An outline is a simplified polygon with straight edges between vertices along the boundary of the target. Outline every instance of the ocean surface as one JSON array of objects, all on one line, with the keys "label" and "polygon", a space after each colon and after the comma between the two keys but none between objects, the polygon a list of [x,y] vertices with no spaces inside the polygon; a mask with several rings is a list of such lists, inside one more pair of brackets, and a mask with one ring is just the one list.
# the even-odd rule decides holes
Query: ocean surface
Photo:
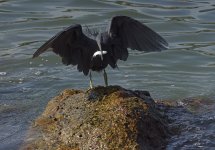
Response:
[{"label": "ocean surface", "polygon": [[[104,30],[113,15],[125,15],[133,17],[145,24],[163,36],[169,42],[169,49],[162,52],[147,53],[129,50],[130,55],[128,61],[125,62],[119,61],[119,70],[107,69],[110,85],[118,85],[130,89],[148,90],[154,99],[159,100],[168,100],[179,101],[191,97],[202,97],[206,99],[210,99],[210,106],[215,104],[215,0],[118,0],[72,0],[68,1],[52,0],[0,0],[0,150],[18,149],[25,137],[26,132],[29,126],[36,117],[41,114],[50,98],[54,97],[66,88],[85,89],[89,88],[89,78],[77,71],[75,66],[63,66],[60,58],[53,53],[47,52],[40,57],[35,59],[31,59],[33,53],[46,41],[55,34],[71,24],[78,23],[97,31]],[[215,145],[215,110],[210,107],[205,107],[203,111],[196,113],[193,118],[189,115],[180,116],[179,121],[186,122],[187,128],[182,135],[172,138],[167,149],[213,149]],[[102,74],[94,73],[93,78],[95,85],[104,85]]]}]

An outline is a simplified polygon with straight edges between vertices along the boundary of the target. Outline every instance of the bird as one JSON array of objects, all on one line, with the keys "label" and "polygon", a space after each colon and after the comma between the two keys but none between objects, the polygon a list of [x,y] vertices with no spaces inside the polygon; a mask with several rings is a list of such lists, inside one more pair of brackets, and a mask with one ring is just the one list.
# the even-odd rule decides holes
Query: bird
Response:
[{"label": "bird", "polygon": [[107,27],[106,31],[97,33],[93,37],[85,34],[80,24],[74,24],[64,29],[55,35],[46,42],[33,54],[33,58],[37,57],[44,52],[50,49],[62,58],[62,63],[65,65],[77,65],[77,70],[90,78],[90,88],[93,88],[92,76],[91,72],[94,71],[99,72],[103,72],[104,81],[106,86],[108,86],[108,79],[107,74],[105,69],[109,64],[113,69],[118,68],[117,63],[118,60],[126,61],[129,54],[127,49],[149,52],[160,51],[168,49],[168,44],[166,40],[160,35],[144,24],[137,20],[131,17],[127,16],[113,16],[110,21]]}]

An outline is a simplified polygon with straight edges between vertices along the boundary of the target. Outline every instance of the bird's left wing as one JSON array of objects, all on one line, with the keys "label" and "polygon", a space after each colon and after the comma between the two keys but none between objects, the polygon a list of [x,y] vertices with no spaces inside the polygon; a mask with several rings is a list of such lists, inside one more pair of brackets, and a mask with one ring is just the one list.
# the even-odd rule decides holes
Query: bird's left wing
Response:
[{"label": "bird's left wing", "polygon": [[44,44],[33,54],[33,58],[37,57],[38,56],[42,53],[46,51],[50,48],[51,48],[53,52],[61,56],[62,58],[62,62],[66,65],[77,65],[77,69],[81,72],[82,72],[86,75],[88,74],[90,66],[91,57],[92,57],[94,53],[98,48],[96,41],[87,37],[82,31],[82,27],[78,24],[79,25],[73,25],[65,29],[54,36],[50,39]]},{"label": "bird's left wing", "polygon": [[112,41],[113,45],[112,45],[114,53],[116,54],[118,59],[126,60],[127,52],[127,48],[135,49],[136,50],[149,52],[152,51],[160,51],[168,48],[168,44],[164,38],[163,38],[157,33],[145,25],[138,21],[132,18],[125,16],[116,16],[112,18],[108,31],[109,36]]}]

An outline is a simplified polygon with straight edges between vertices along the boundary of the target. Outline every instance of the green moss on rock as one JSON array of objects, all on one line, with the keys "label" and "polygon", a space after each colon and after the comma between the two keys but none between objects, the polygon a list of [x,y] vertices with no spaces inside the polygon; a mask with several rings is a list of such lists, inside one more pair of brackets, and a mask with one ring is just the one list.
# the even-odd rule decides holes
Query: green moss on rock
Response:
[{"label": "green moss on rock", "polygon": [[[118,86],[111,86],[107,87],[97,87],[91,90],[86,91],[86,92],[78,90],[66,90],[49,102],[44,112],[35,122],[33,127],[29,131],[29,135],[24,146],[21,148],[26,149],[56,149],[60,150],[75,149],[150,149],[165,148],[169,134],[169,130],[166,124],[166,120],[155,107],[153,99],[145,92],[138,91],[138,92],[124,89]],[[32,138],[35,132],[39,133],[36,138]]]}]

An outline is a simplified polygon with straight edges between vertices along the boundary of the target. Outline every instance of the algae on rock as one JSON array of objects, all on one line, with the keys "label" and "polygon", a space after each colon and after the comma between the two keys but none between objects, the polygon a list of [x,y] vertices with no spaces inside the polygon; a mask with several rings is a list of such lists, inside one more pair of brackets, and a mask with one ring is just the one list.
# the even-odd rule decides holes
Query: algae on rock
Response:
[{"label": "algae on rock", "polygon": [[34,124],[29,131],[29,134],[22,149],[91,149],[165,149],[170,132],[167,125],[167,121],[166,117],[161,115],[149,93],[145,91],[131,91],[118,86],[110,86],[108,87],[97,87],[89,91],[71,90],[65,90],[59,95],[51,100],[48,104],[45,110],[41,116],[37,118]]}]

